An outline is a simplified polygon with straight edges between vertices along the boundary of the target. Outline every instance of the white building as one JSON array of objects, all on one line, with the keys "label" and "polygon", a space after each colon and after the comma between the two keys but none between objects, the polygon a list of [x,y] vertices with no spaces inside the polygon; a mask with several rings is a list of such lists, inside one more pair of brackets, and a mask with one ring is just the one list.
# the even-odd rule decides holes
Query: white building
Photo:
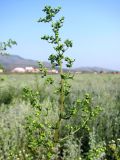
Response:
[{"label": "white building", "polygon": [[0,73],[3,73],[3,69],[0,69]]},{"label": "white building", "polygon": [[54,69],[50,70],[47,70],[49,71],[47,72],[53,74],[51,73],[55,74],[58,74],[58,71]]},{"label": "white building", "polygon": [[21,67],[16,67],[18,68],[15,68],[11,71],[14,73],[25,73],[25,69]]},{"label": "white building", "polygon": [[35,69],[32,67],[25,67],[25,71],[28,72],[34,72]]}]

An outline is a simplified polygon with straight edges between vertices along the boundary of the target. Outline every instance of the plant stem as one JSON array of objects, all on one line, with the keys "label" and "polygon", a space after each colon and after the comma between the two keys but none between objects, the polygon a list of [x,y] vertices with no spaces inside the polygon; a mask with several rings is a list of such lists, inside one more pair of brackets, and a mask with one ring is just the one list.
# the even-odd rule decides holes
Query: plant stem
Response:
[{"label": "plant stem", "polygon": [[56,128],[54,136],[54,139],[56,143],[59,141],[59,132],[62,118],[61,117],[61,116],[64,111],[64,80],[62,78],[63,71],[62,66],[62,61],[60,64],[60,75],[61,79],[60,82],[60,86],[61,90],[60,90],[59,105],[59,118],[56,124]]}]

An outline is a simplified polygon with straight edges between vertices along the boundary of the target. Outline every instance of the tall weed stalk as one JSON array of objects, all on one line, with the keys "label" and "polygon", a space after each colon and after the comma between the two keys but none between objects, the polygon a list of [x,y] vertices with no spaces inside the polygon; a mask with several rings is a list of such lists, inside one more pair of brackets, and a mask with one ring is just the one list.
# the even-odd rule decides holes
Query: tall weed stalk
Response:
[{"label": "tall weed stalk", "polygon": [[[70,155],[68,151],[70,147],[65,147],[68,141],[72,139],[77,144],[73,148],[79,147],[79,143],[77,143],[77,139],[74,137],[77,132],[86,129],[89,133],[89,124],[92,119],[99,113],[99,108],[97,107],[92,108],[92,100],[90,95],[86,94],[82,100],[76,98],[76,99],[70,107],[64,103],[66,99],[71,93],[71,86],[69,81],[75,77],[70,73],[69,69],[72,67],[74,60],[65,55],[65,53],[68,49],[72,47],[72,42],[68,38],[62,43],[59,32],[63,25],[64,21],[64,17],[61,17],[58,21],[53,21],[53,20],[61,9],[61,7],[53,8],[50,6],[46,6],[43,10],[46,14],[44,18],[39,18],[38,22],[50,23],[53,33],[52,35],[45,35],[40,38],[43,40],[45,40],[52,45],[55,53],[50,55],[48,59],[51,63],[53,69],[57,68],[59,71],[59,81],[57,87],[52,76],[47,76],[47,69],[40,61],[39,64],[40,70],[43,74],[42,77],[47,77],[45,81],[45,86],[49,84],[55,86],[54,92],[58,97],[58,101],[54,104],[57,106],[53,106],[54,102],[53,102],[48,99],[45,100],[49,102],[47,104],[41,103],[39,92],[35,92],[28,88],[24,88],[24,97],[29,98],[32,105],[35,111],[33,115],[27,118],[27,122],[26,131],[28,140],[27,151],[31,159],[52,160],[56,160],[69,159],[71,155]],[[80,107],[81,107],[82,117],[82,121],[77,124],[72,124],[72,119],[74,119]],[[63,72],[63,63],[65,63],[68,70],[67,72]],[[81,156],[75,153],[72,159],[77,159]],[[62,133],[62,127],[64,128],[65,134]],[[54,117],[54,121],[52,120],[52,116]]]}]

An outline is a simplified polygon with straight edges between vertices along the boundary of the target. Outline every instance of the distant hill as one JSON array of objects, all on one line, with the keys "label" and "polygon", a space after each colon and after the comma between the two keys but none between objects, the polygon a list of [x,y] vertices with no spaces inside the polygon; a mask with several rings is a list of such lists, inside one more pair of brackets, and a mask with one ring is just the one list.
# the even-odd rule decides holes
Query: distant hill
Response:
[{"label": "distant hill", "polygon": [[[10,71],[16,67],[28,67],[26,66],[38,67],[38,65],[37,61],[29,59],[25,59],[17,55],[3,55],[5,56],[1,55],[0,56],[0,65],[1,63],[6,71]],[[43,62],[48,69],[50,67],[50,63],[46,62]]]},{"label": "distant hill", "polygon": [[[37,67],[38,67],[38,62],[34,60],[29,59],[25,59],[17,55],[0,55],[0,65],[1,63],[4,68],[6,72],[7,70],[8,72],[10,71],[16,67],[23,67],[23,68],[28,66]],[[99,67],[78,67],[80,68],[75,68],[71,69],[72,72],[76,72],[89,73],[95,72],[99,73],[102,72],[115,72],[112,70]],[[49,62],[43,62],[44,65],[48,68],[52,67],[51,66]],[[65,68],[62,70],[67,71],[67,69]]]},{"label": "distant hill", "polygon": [[90,73],[97,72],[97,73],[104,72],[114,72],[114,70],[104,68],[98,67],[78,67],[80,68],[75,68],[71,70],[74,72],[79,72],[86,73],[86,72]]}]

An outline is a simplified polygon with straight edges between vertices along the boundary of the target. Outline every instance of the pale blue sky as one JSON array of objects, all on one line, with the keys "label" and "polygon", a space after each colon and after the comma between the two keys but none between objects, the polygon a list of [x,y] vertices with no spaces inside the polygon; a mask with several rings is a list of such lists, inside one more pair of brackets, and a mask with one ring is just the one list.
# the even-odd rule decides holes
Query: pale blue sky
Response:
[{"label": "pale blue sky", "polygon": [[5,41],[10,38],[17,41],[18,45],[9,50],[10,53],[19,55],[25,58],[47,61],[48,55],[52,53],[53,49],[47,42],[41,40],[40,37],[44,34],[50,33],[51,29],[48,24],[37,23],[37,19],[45,14],[42,11],[45,5],[62,6],[62,9],[58,17],[65,16],[65,22],[63,27],[60,33],[64,41],[67,37],[73,41],[73,48],[67,51],[66,54],[76,59],[74,67],[85,66],[95,66],[108,68],[113,69],[120,70],[120,0],[0,0],[0,41]]}]

